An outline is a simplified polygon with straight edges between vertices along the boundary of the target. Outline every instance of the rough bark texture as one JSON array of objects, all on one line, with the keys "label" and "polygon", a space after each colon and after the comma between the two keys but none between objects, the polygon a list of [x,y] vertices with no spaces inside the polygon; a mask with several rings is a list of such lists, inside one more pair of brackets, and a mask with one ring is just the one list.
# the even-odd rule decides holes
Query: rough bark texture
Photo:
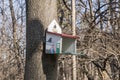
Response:
[{"label": "rough bark texture", "polygon": [[56,4],[56,0],[26,0],[26,8],[27,24],[26,43],[26,59],[25,76],[25,80],[56,80],[57,78],[57,56],[53,55],[46,55],[44,52],[44,46],[43,46],[45,39],[45,30],[48,26],[52,20],[57,18]]}]

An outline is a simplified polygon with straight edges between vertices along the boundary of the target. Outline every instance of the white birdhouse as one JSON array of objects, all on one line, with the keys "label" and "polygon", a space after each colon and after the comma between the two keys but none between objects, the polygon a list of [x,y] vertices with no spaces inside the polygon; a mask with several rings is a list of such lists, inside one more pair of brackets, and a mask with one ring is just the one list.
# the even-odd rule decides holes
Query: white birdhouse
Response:
[{"label": "white birdhouse", "polygon": [[46,54],[76,54],[76,39],[79,37],[75,36],[74,36],[66,34],[62,34],[62,31],[58,23],[54,20],[53,20],[48,27],[47,31],[46,32],[46,46],[45,50]]}]

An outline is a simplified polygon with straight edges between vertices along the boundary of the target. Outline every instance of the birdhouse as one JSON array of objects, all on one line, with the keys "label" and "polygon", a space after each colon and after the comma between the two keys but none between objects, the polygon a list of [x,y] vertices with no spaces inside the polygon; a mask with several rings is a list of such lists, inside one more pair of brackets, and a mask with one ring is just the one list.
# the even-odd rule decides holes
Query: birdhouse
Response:
[{"label": "birdhouse", "polygon": [[75,36],[74,36],[66,34],[62,34],[62,32],[61,28],[58,23],[54,20],[53,20],[48,27],[48,29],[46,31],[46,42],[45,53],[48,54],[76,54],[76,39],[79,37]]}]

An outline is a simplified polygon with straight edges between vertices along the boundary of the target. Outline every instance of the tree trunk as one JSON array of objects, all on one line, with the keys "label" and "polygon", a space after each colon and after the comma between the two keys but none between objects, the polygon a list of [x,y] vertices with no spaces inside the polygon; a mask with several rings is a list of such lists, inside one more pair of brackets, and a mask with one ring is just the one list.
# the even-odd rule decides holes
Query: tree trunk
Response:
[{"label": "tree trunk", "polygon": [[24,79],[27,80],[57,80],[57,56],[55,55],[51,55],[45,54],[44,48],[45,34],[45,30],[52,20],[57,18],[57,9],[56,0],[26,0],[26,19],[27,23],[26,34],[26,62],[25,71],[25,75]]},{"label": "tree trunk", "polygon": [[[15,14],[13,6],[13,1],[11,0],[9,0],[9,4],[11,13],[12,24],[13,30],[13,40],[14,48],[16,48],[16,43],[17,39],[15,38],[17,38],[16,35],[17,37],[16,32],[16,21]],[[15,52],[16,52],[16,51],[15,50]]]},{"label": "tree trunk", "polygon": [[92,5],[92,0],[89,0],[89,1],[90,13],[91,20],[93,20],[93,14],[94,16],[93,12]]},{"label": "tree trunk", "polygon": [[[72,0],[72,35],[75,36],[76,34],[76,29],[75,26],[76,28],[75,24],[76,19],[75,15],[76,17],[75,10],[75,0]],[[72,67],[73,65],[73,80],[76,80],[77,78],[77,76],[76,71],[77,73],[76,68],[76,55],[73,55],[72,57],[73,63]]]}]

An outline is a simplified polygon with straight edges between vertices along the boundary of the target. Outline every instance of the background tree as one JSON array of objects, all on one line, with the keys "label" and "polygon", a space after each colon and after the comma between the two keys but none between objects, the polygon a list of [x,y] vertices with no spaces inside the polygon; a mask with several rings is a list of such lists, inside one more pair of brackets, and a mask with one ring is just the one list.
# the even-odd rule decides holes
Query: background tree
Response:
[{"label": "background tree", "polygon": [[[24,71],[24,66],[25,50],[25,36],[24,38],[25,34],[25,13],[24,15],[25,9],[25,5],[23,0],[0,0],[0,78],[1,80],[8,79],[15,80],[19,80],[23,79]],[[11,13],[11,12],[15,12],[12,14],[16,17],[13,18],[15,18],[12,24],[12,18]],[[14,34],[13,30],[16,30],[16,35],[17,36],[13,37],[13,32]],[[16,39],[16,42],[14,42],[14,39]],[[12,45],[14,45],[15,43],[16,47]],[[13,24],[14,23],[16,23],[14,24],[16,25]]]},{"label": "background tree", "polygon": [[[77,79],[80,80],[96,80],[100,79],[105,80],[119,80],[119,67],[120,63],[119,59],[120,52],[118,51],[120,48],[117,44],[120,44],[119,40],[118,38],[120,37],[119,28],[119,21],[116,20],[120,19],[119,18],[119,0],[95,0],[97,1],[89,0],[76,0],[76,21],[77,35],[79,35],[80,39],[78,40],[77,47],[77,51],[79,54],[77,57]],[[72,72],[71,65],[72,64],[71,61],[72,57],[70,55],[64,56],[66,55],[62,55],[60,59],[59,58],[59,63],[63,65],[61,66],[59,66],[59,71],[65,79],[71,80],[72,79],[72,75],[71,70]],[[67,21],[69,21],[66,15],[69,13],[65,12],[70,10],[71,0],[63,0],[63,4],[61,0],[61,4],[57,4],[62,7],[57,10],[62,9],[64,13],[63,20],[67,20],[63,22],[62,27],[66,27],[63,29],[67,29],[66,34],[68,30],[69,31],[68,34],[73,31],[70,31],[71,28],[68,26],[64,26],[67,25]],[[116,69],[114,64],[114,66],[112,66],[113,62],[113,59],[115,59],[115,63],[117,67]],[[58,20],[61,20],[61,15],[58,15],[60,19]],[[116,21],[117,21],[117,25],[116,26]],[[62,69],[63,71],[62,73],[61,71]],[[67,71],[66,69],[67,67]]]}]

